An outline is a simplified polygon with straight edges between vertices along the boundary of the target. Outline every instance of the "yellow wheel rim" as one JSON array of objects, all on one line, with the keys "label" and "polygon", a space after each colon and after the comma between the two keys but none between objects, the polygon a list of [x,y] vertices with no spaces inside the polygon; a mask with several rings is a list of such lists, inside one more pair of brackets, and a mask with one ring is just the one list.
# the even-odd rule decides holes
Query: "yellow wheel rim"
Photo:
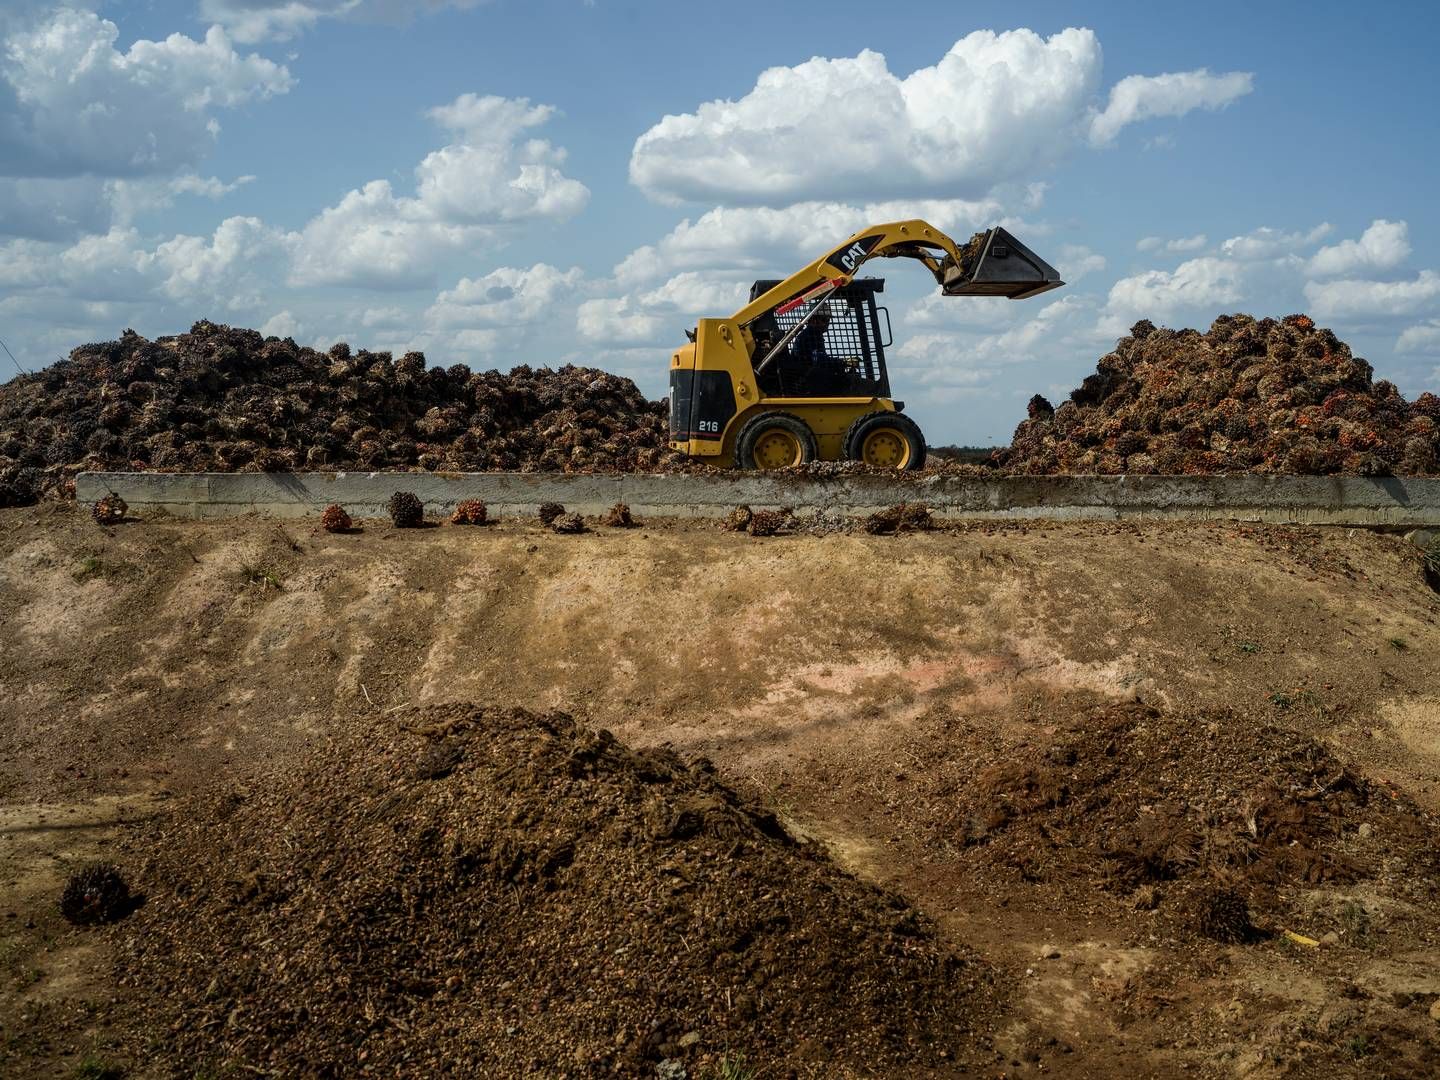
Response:
[{"label": "yellow wheel rim", "polygon": [[910,463],[911,451],[909,441],[899,429],[889,427],[877,427],[867,434],[861,447],[861,461],[879,467],[903,469]]},{"label": "yellow wheel rim", "polygon": [[762,433],[754,444],[754,457],[756,467],[762,469],[776,469],[802,464],[804,448],[799,438],[794,434],[782,428],[774,428]]}]

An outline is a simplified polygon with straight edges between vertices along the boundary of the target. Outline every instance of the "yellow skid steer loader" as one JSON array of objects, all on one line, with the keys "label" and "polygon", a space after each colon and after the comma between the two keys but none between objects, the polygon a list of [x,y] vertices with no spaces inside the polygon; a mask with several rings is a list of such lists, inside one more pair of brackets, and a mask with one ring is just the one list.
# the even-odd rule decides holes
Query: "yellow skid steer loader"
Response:
[{"label": "yellow skid steer loader", "polygon": [[962,247],[928,223],[912,220],[868,227],[783,281],[755,281],[747,305],[727,319],[702,319],[670,362],[670,435],[672,448],[720,466],[769,469],[798,465],[814,460],[854,460],[895,469],[920,469],[927,449],[921,430],[891,395],[883,350],[891,344],[888,310],[875,302],[884,280],[856,276],[862,264],[875,257],[917,258],[934,275],[943,295],[1027,298],[1063,285],[1056,271],[999,226],[977,234]]}]

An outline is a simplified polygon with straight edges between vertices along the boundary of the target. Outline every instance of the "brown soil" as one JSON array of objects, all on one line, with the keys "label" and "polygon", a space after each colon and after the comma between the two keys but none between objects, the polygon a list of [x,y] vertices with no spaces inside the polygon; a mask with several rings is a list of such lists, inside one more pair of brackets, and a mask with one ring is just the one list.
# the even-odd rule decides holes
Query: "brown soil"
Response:
[{"label": "brown soil", "polygon": [[[453,736],[461,756],[424,757],[408,709],[455,701],[568,712],[640,749],[669,745],[684,763],[708,756],[716,775],[685,767],[664,801],[712,782],[730,807],[772,807],[791,836],[820,842],[846,870],[910,901],[971,974],[993,971],[999,992],[964,996],[961,1060],[988,1074],[1298,1077],[1427,1076],[1436,1047],[1440,935],[1431,851],[1440,789],[1440,597],[1425,582],[1419,553],[1399,538],[1352,530],[1202,524],[946,526],[898,537],[783,535],[761,539],[664,521],[561,538],[518,519],[483,529],[392,530],[387,522],[347,534],[262,520],[132,522],[102,529],[75,508],[0,512],[0,961],[0,1073],[67,1076],[87,1053],[153,1076],[194,1032],[153,1018],[208,1015],[215,1003],[160,988],[161,956],[131,963],[115,942],[173,930],[178,913],[256,933],[281,911],[346,920],[408,877],[394,861],[322,880],[324,852],[351,859],[383,833],[399,852],[423,853],[425,840],[399,805],[315,852],[297,839],[412,791],[442,825],[458,807],[444,792],[477,792],[477,830],[502,829],[504,807],[541,804],[495,776],[489,746],[532,746],[522,727]],[[285,950],[324,971],[346,971],[313,919],[279,920],[247,1012],[201,1031],[249,1046],[291,992]],[[803,847],[752,840],[776,896],[746,891],[761,879],[703,878],[699,887],[761,911],[825,880],[857,915],[880,911]],[[111,930],[70,927],[57,908],[68,874],[93,859],[115,863],[147,903]],[[591,804],[570,796],[544,803],[533,845],[562,822],[612,854],[616,889],[654,882],[664,842],[636,834],[642,860],[629,866]],[[589,982],[593,1008],[633,1017],[659,999],[703,1020],[689,1075],[711,1076],[728,1048],[709,1040],[713,1000]],[[502,906],[518,899],[575,917],[577,958],[598,956],[599,914],[569,889],[479,877],[469,885]],[[690,982],[723,974],[666,945],[642,909],[612,907],[611,934],[631,929]],[[795,1046],[760,1034],[746,1063],[756,1077],[826,1074]],[[440,1016],[455,987],[429,996],[400,992],[376,1017]],[[295,890],[230,908],[227,890],[256,869]],[[515,986],[541,986],[564,953],[540,936],[533,973],[512,950]],[[553,1061],[537,1027],[524,1023],[514,1052]],[[410,1036],[384,1020],[370,1033],[388,1053]],[[245,970],[242,950],[216,949],[215,972]],[[248,793],[224,824],[208,814],[232,791]],[[575,1020],[578,1001],[550,992],[543,1007]],[[591,789],[615,793],[634,780],[623,768]],[[857,942],[889,940],[867,914]],[[325,880],[359,905],[326,904]],[[212,894],[174,895],[186,874]],[[210,821],[210,856],[189,836]],[[525,1015],[539,994],[507,1000]]]}]

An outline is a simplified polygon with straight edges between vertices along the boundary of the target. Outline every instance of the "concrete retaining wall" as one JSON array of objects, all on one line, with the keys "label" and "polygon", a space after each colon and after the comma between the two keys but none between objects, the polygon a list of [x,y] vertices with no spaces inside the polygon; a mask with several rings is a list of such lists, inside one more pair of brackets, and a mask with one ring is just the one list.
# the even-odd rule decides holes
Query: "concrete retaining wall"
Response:
[{"label": "concrete retaining wall", "polygon": [[177,516],[208,518],[255,512],[278,517],[309,517],[329,503],[339,503],[356,517],[383,516],[389,495],[404,488],[421,497],[430,513],[448,512],[461,498],[480,498],[499,514],[532,512],[539,503],[553,501],[586,515],[600,514],[617,502],[626,502],[638,516],[719,517],[737,504],[859,516],[902,501],[923,502],[941,517],[964,518],[1116,519],[1127,518],[1217,519],[1412,528],[1440,525],[1440,479],[1297,477],[1247,475],[1200,477],[1116,476],[1011,477],[981,480],[939,475],[905,479],[871,475],[799,480],[773,478],[758,474],[597,476],[526,473],[414,474],[350,473],[224,474],[88,473],[77,477],[77,500],[89,504],[114,491],[138,512],[162,510]]}]

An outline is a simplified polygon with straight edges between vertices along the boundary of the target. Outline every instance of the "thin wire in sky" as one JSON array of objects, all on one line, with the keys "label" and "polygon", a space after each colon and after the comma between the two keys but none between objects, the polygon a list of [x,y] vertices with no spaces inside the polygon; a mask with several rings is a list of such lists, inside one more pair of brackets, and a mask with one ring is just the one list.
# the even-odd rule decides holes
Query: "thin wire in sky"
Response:
[{"label": "thin wire in sky", "polygon": [[3,348],[5,352],[15,366],[21,371],[27,374],[31,373],[18,362],[2,339],[0,339],[0,348]]}]

